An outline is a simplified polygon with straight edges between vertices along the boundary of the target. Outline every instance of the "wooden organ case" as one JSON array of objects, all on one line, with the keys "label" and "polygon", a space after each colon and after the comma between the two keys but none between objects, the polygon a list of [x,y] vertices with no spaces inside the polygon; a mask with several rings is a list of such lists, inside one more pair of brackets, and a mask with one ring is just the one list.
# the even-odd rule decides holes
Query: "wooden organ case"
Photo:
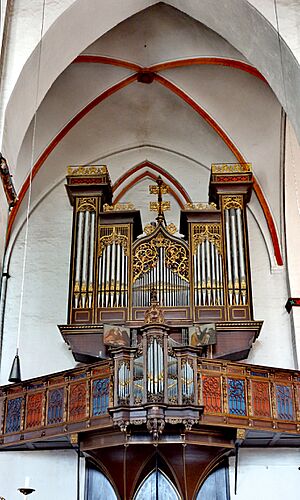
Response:
[{"label": "wooden organ case", "polygon": [[131,204],[112,204],[112,189],[107,166],[69,167],[66,187],[73,210],[73,228],[70,273],[68,324],[59,326],[61,333],[78,361],[89,362],[106,356],[107,350],[103,342],[103,325],[107,324],[124,326],[132,331],[131,342],[135,342],[144,323],[145,314],[150,305],[150,294],[155,292],[171,336],[179,343],[188,344],[190,328],[204,324],[214,324],[216,340],[211,350],[202,349],[204,356],[237,360],[246,358],[253,342],[258,335],[263,322],[253,320],[246,208],[251,196],[252,184],[251,164],[212,164],[209,188],[209,203],[190,203],[181,211],[179,234],[174,224],[166,224],[164,213],[170,203],[162,199],[168,188],[159,176],[156,185],[150,187],[150,192],[157,196],[157,201],[151,203],[151,208],[157,211],[156,221],[142,229],[140,212]]}]

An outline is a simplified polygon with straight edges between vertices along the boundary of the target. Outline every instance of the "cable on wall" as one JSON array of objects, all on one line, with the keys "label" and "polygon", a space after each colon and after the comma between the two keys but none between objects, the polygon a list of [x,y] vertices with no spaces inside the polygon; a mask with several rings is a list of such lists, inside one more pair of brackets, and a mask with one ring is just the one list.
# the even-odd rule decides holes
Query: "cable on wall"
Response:
[{"label": "cable on wall", "polygon": [[24,247],[22,269],[21,287],[20,296],[17,333],[16,352],[13,362],[9,377],[9,382],[21,382],[21,372],[19,352],[20,348],[21,325],[22,321],[22,316],[24,297],[24,293],[25,277],[27,257],[28,245],[29,220],[32,192],[32,178],[34,161],[36,137],[37,121],[37,110],[40,81],[42,46],[42,40],[44,31],[45,15],[45,8],[46,0],[43,0],[42,5],[42,13],[40,35],[40,39],[38,56],[35,101],[35,111],[33,121],[33,128],[31,149],[30,168],[29,182],[28,197],[26,213],[25,233],[24,242]]}]

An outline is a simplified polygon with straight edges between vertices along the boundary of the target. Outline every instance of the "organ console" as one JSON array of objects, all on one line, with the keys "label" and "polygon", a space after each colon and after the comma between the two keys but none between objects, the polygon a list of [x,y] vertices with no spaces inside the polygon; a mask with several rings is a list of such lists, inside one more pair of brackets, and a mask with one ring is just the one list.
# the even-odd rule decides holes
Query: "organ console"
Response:
[{"label": "organ console", "polygon": [[[103,323],[128,327],[132,333],[131,337],[140,339],[139,330],[144,324],[145,314],[150,305],[150,295],[154,290],[170,331],[170,337],[182,344],[189,344],[188,329],[209,323],[215,325],[216,341],[209,355],[216,358],[245,359],[263,324],[253,319],[246,206],[250,199],[252,187],[252,173],[250,164],[212,164],[208,203],[189,203],[181,210],[179,233],[173,224],[167,224],[165,214],[171,204],[163,199],[169,188],[160,176],[150,187],[150,193],[158,197],[150,203],[150,209],[158,212],[155,221],[142,229],[141,214],[131,203],[113,203],[110,176],[106,166],[69,167],[66,187],[73,210],[73,225],[70,272],[68,324],[59,327],[65,341],[71,346],[75,359],[82,360],[84,356],[98,358],[100,352],[105,357],[108,350],[103,341]],[[202,349],[203,355],[207,355],[207,349]]]}]

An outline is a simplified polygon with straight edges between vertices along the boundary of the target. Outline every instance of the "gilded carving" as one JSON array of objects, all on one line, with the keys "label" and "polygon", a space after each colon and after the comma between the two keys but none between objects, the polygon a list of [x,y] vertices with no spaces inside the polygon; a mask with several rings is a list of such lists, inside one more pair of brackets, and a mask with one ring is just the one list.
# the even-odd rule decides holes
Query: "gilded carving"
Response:
[{"label": "gilded carving", "polygon": [[162,246],[165,250],[165,260],[166,266],[187,282],[189,279],[189,266],[188,251],[183,244],[177,243],[168,239],[160,232],[155,238],[147,242],[142,243],[136,247],[133,259],[133,282],[135,282],[142,274],[147,272],[152,268],[156,266],[158,259],[158,249]]},{"label": "gilded carving", "polygon": [[68,176],[78,176],[103,175],[108,174],[108,170],[106,166],[105,165],[99,166],[93,166],[89,165],[91,166],[68,166],[67,173]]},{"label": "gilded carving", "polygon": [[94,198],[80,198],[78,201],[77,208],[77,212],[87,212],[85,211],[95,212],[96,210],[96,199]]},{"label": "gilded carving", "polygon": [[216,174],[221,173],[239,173],[252,172],[252,164],[250,163],[244,163],[228,164],[224,163],[226,164],[212,164],[211,169],[212,173]]},{"label": "gilded carving", "polygon": [[222,197],[223,209],[242,209],[243,207],[243,196],[241,195],[236,195],[232,196],[224,196]]},{"label": "gilded carving", "polygon": [[171,223],[167,225],[166,228],[169,233],[173,235],[174,234],[178,231],[177,226],[176,228],[175,224]]},{"label": "gilded carving", "polygon": [[154,211],[159,212],[160,207],[162,212],[170,210],[170,201],[163,201],[159,203],[160,202],[150,202],[150,211]]},{"label": "gilded carving", "polygon": [[123,226],[100,226],[100,236],[98,246],[98,256],[101,256],[105,247],[114,243],[123,246],[125,255],[128,255],[128,228]]},{"label": "gilded carving", "polygon": [[106,204],[104,204],[103,208],[104,212],[116,211],[120,211],[135,210],[135,207],[133,203],[129,202],[127,203],[117,203],[112,205]]},{"label": "gilded carving", "polygon": [[222,241],[221,224],[194,224],[193,227],[192,242],[193,254],[195,254],[198,246],[200,244],[207,240],[216,246],[218,253],[222,256]]},{"label": "gilded carving", "polygon": [[190,202],[190,203],[185,204],[184,209],[187,210],[217,210],[217,207],[215,203],[194,202]]},{"label": "gilded carving", "polygon": [[144,231],[146,235],[149,235],[154,232],[156,228],[155,225],[149,224],[148,224],[144,227]]}]

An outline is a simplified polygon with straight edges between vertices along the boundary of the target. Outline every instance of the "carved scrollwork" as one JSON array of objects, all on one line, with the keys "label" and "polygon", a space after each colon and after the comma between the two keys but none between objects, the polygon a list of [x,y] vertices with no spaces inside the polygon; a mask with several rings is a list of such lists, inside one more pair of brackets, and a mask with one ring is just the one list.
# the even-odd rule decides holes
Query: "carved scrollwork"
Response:
[{"label": "carved scrollwork", "polygon": [[133,203],[129,202],[127,203],[118,203],[111,205],[107,204],[104,204],[103,208],[104,212],[117,211],[122,211],[135,210],[135,207]]},{"label": "carved scrollwork", "polygon": [[114,243],[123,246],[125,255],[128,255],[128,229],[125,227],[111,226],[105,227],[104,225],[103,232],[100,226],[100,235],[98,247],[98,256],[101,256],[105,247]]},{"label": "carved scrollwork", "polygon": [[153,417],[155,418],[149,418],[147,421],[147,428],[150,434],[152,434],[154,442],[155,441],[157,441],[162,433],[164,429],[165,425],[165,421],[163,418],[159,418]]},{"label": "carved scrollwork", "polygon": [[192,237],[193,245],[193,254],[197,253],[196,252],[197,246],[207,240],[215,245],[219,254],[222,255],[222,241],[221,224],[194,224],[193,227],[193,233]]},{"label": "carved scrollwork", "polygon": [[147,273],[152,268],[156,266],[158,259],[158,249],[162,247],[165,249],[165,265],[169,268],[181,278],[188,282],[189,280],[189,266],[188,251],[184,245],[178,242],[178,243],[168,239],[161,232],[155,237],[147,242],[142,243],[136,247],[133,259],[133,283],[144,273]]},{"label": "carved scrollwork", "polygon": [[80,176],[99,175],[103,175],[108,174],[107,166],[103,165],[101,166],[69,166],[67,170],[67,175],[70,176]]},{"label": "carved scrollwork", "polygon": [[250,172],[252,171],[252,167],[251,163],[244,163],[228,164],[224,163],[226,164],[212,164],[212,173],[241,173]]},{"label": "carved scrollwork", "polygon": [[81,198],[78,200],[77,211],[78,212],[87,212],[85,211],[95,212],[96,210],[96,199],[94,198]]},{"label": "carved scrollwork", "polygon": [[232,209],[230,208],[237,209],[242,209],[243,207],[243,196],[239,195],[234,195],[236,196],[224,196],[222,202],[223,200],[223,209]]},{"label": "carved scrollwork", "polygon": [[217,210],[217,207],[215,203],[195,202],[190,202],[184,205],[185,210]]}]

